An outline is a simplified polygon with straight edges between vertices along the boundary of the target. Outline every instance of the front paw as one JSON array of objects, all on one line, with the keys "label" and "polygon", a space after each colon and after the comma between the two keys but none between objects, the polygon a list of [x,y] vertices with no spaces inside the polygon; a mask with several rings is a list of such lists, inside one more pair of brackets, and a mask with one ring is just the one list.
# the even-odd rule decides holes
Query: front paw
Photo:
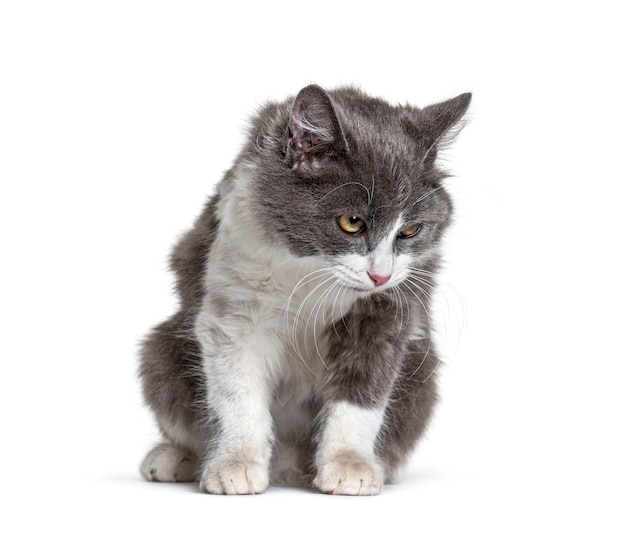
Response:
[{"label": "front paw", "polygon": [[264,492],[269,484],[269,476],[267,468],[259,463],[247,460],[233,459],[210,461],[204,468],[200,483],[201,490],[211,494],[227,494],[231,495],[256,494]]},{"label": "front paw", "polygon": [[382,467],[374,460],[366,460],[357,455],[339,455],[322,464],[313,483],[321,491],[328,494],[351,495],[378,495],[382,489],[384,476]]}]

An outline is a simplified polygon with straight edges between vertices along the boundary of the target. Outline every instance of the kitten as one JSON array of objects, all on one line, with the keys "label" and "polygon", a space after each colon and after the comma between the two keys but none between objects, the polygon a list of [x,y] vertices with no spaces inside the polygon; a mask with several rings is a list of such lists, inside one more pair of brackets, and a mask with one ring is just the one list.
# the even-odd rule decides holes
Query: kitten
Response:
[{"label": "kitten", "polygon": [[392,105],[347,87],[328,92],[312,84],[284,103],[266,105],[253,120],[247,142],[190,231],[177,244],[170,259],[180,297],[180,310],[150,333],[142,345],[140,373],[146,401],[155,413],[164,441],[149,452],[141,467],[142,476],[152,481],[198,481],[203,492],[222,494],[251,494],[263,492],[271,482],[311,484],[327,494],[376,495],[408,457],[428,423],[437,399],[436,372],[439,360],[431,337],[429,311],[442,234],[450,222],[453,205],[442,185],[445,175],[436,165],[438,147],[456,130],[470,102],[470,93],[422,109]]}]

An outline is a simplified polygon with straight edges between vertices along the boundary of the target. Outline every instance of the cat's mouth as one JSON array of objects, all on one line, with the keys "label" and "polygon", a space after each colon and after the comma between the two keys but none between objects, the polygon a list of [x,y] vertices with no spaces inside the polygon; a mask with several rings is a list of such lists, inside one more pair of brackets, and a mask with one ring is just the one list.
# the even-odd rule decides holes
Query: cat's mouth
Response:
[{"label": "cat's mouth", "polygon": [[352,270],[342,269],[337,274],[340,281],[343,285],[353,290],[363,294],[370,294],[384,291],[394,286],[394,279],[393,275],[372,275],[370,272],[361,276]]},{"label": "cat's mouth", "polygon": [[375,293],[384,291],[396,285],[399,281],[400,270],[395,267],[397,260],[386,254],[372,254],[365,256],[354,254],[348,254],[334,259],[332,269],[335,276],[343,284],[361,293]]},{"label": "cat's mouth", "polygon": [[431,258],[429,251],[422,251],[421,255],[398,254],[391,260],[376,262],[367,257],[362,257],[358,255],[349,255],[333,258],[329,268],[337,282],[344,287],[348,287],[361,295],[366,294],[375,294],[390,291],[394,293],[414,292],[413,287],[418,283],[413,279],[431,275],[428,271],[424,271],[422,264]]}]

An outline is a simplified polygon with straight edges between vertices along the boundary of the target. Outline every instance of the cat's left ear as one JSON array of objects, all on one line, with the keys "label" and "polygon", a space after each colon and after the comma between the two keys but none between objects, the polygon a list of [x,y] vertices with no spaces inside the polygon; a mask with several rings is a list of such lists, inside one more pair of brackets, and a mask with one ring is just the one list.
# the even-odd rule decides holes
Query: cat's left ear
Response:
[{"label": "cat's left ear", "polygon": [[428,106],[418,112],[418,142],[424,160],[433,160],[436,153],[438,146],[452,142],[464,125],[462,119],[469,107],[472,97],[471,93],[465,93],[446,101]]},{"label": "cat's left ear", "polygon": [[347,145],[332,102],[328,94],[320,87],[316,85],[310,85],[301,90],[295,99],[286,134],[283,147],[287,163],[295,170],[316,170],[326,163],[345,154]]}]

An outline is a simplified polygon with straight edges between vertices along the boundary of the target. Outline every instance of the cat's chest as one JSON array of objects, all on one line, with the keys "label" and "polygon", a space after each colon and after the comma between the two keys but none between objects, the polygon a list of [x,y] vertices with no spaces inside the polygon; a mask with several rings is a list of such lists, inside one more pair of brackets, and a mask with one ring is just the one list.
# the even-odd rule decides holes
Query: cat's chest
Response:
[{"label": "cat's chest", "polygon": [[279,288],[277,306],[273,312],[278,323],[277,328],[285,342],[286,348],[290,353],[302,361],[325,365],[324,361],[330,338],[333,334],[335,324],[341,320],[355,303],[356,296],[336,279],[328,269],[306,270],[303,275],[288,280],[289,284]]},{"label": "cat's chest", "polygon": [[357,295],[337,278],[332,266],[322,257],[295,257],[280,246],[269,246],[250,254],[249,250],[229,247],[222,248],[218,245],[208,266],[205,284],[223,325],[241,326],[241,330],[234,328],[233,333],[239,331],[238,337],[253,332],[255,337],[278,340],[286,351],[303,361],[323,359],[329,335],[333,332],[333,325],[343,317],[355,303]]},{"label": "cat's chest", "polygon": [[255,301],[259,315],[264,315],[275,324],[275,328],[280,332],[292,333],[293,329],[311,335],[332,324],[343,316],[355,302],[356,296],[354,292],[346,287],[337,279],[332,268],[321,258],[299,258],[291,256],[279,249],[273,257],[267,250],[265,258],[256,258],[251,261],[241,261],[238,266],[240,281],[246,281],[239,288],[242,294]]}]

